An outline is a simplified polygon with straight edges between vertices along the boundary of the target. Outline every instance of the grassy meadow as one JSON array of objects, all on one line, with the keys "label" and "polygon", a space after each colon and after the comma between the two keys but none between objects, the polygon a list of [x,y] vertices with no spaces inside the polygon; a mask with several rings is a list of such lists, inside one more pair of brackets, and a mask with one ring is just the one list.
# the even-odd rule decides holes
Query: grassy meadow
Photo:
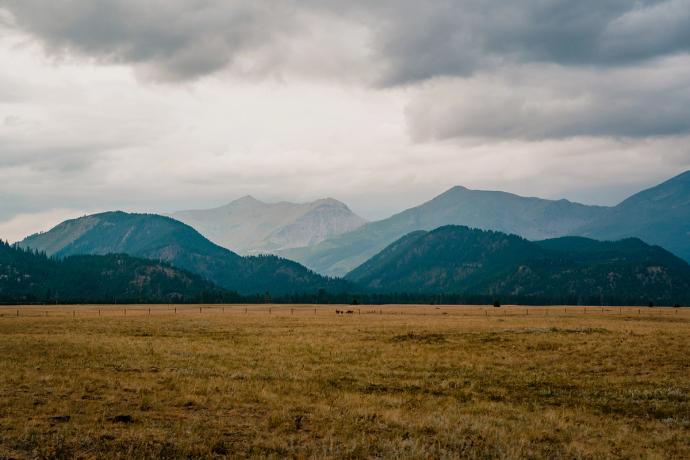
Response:
[{"label": "grassy meadow", "polygon": [[[690,310],[655,308],[569,308],[389,306],[186,306],[104,306],[0,308],[0,458],[220,458],[224,457],[317,458],[690,458]],[[353,310],[351,314],[335,314],[336,309]]]}]

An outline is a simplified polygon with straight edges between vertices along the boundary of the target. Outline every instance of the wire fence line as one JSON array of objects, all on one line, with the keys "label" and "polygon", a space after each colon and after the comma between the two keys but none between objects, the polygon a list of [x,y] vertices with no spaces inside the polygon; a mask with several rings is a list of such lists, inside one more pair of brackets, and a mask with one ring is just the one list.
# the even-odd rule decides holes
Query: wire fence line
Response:
[{"label": "wire fence line", "polygon": [[0,306],[0,318],[45,317],[119,317],[146,316],[157,317],[175,315],[220,315],[224,314],[298,316],[356,316],[367,315],[408,316],[499,317],[531,316],[535,317],[588,315],[652,317],[669,316],[686,317],[689,309],[666,307],[607,307],[557,306],[545,307],[511,306],[496,307],[486,306],[450,306],[370,305],[355,306],[347,305],[255,305],[187,305],[132,305],[128,306],[112,305],[90,305],[46,307],[33,305],[13,306]]}]

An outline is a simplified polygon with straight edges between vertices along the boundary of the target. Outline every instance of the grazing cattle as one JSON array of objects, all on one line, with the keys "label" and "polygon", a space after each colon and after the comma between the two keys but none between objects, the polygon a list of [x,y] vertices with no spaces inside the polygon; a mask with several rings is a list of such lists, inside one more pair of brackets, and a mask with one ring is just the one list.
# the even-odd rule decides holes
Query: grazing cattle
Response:
[{"label": "grazing cattle", "polygon": [[345,313],[350,314],[354,314],[354,311],[352,310],[347,310],[347,312]]}]

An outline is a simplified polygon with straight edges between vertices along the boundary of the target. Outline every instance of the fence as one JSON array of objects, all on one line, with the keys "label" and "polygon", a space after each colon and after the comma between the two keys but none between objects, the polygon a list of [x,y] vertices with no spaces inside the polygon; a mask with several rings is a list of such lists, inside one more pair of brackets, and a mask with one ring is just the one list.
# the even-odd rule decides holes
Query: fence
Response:
[{"label": "fence", "polygon": [[95,317],[127,317],[185,315],[233,315],[318,316],[340,316],[345,317],[367,315],[410,316],[430,316],[503,317],[528,316],[537,317],[586,315],[654,317],[665,316],[690,316],[690,309],[665,307],[598,307],[564,306],[540,307],[504,306],[499,308],[487,306],[427,306],[393,305],[377,306],[321,305],[250,305],[133,305],[127,306],[115,305],[39,306],[31,305],[8,307],[0,307],[0,318],[43,317],[70,317],[78,318]]}]

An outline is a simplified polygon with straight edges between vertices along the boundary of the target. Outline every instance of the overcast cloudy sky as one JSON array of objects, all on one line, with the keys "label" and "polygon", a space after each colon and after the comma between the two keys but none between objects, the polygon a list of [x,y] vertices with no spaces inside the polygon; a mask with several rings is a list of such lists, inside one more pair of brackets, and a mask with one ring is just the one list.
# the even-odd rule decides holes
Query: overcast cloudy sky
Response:
[{"label": "overcast cloudy sky", "polygon": [[455,185],[613,205],[629,193],[690,169],[690,0],[382,0],[376,1],[292,0],[0,0],[0,238],[14,240],[83,213],[113,209],[159,212],[219,205],[249,193],[264,200],[308,200],[328,196],[339,198],[367,218],[379,218],[424,201]]}]

